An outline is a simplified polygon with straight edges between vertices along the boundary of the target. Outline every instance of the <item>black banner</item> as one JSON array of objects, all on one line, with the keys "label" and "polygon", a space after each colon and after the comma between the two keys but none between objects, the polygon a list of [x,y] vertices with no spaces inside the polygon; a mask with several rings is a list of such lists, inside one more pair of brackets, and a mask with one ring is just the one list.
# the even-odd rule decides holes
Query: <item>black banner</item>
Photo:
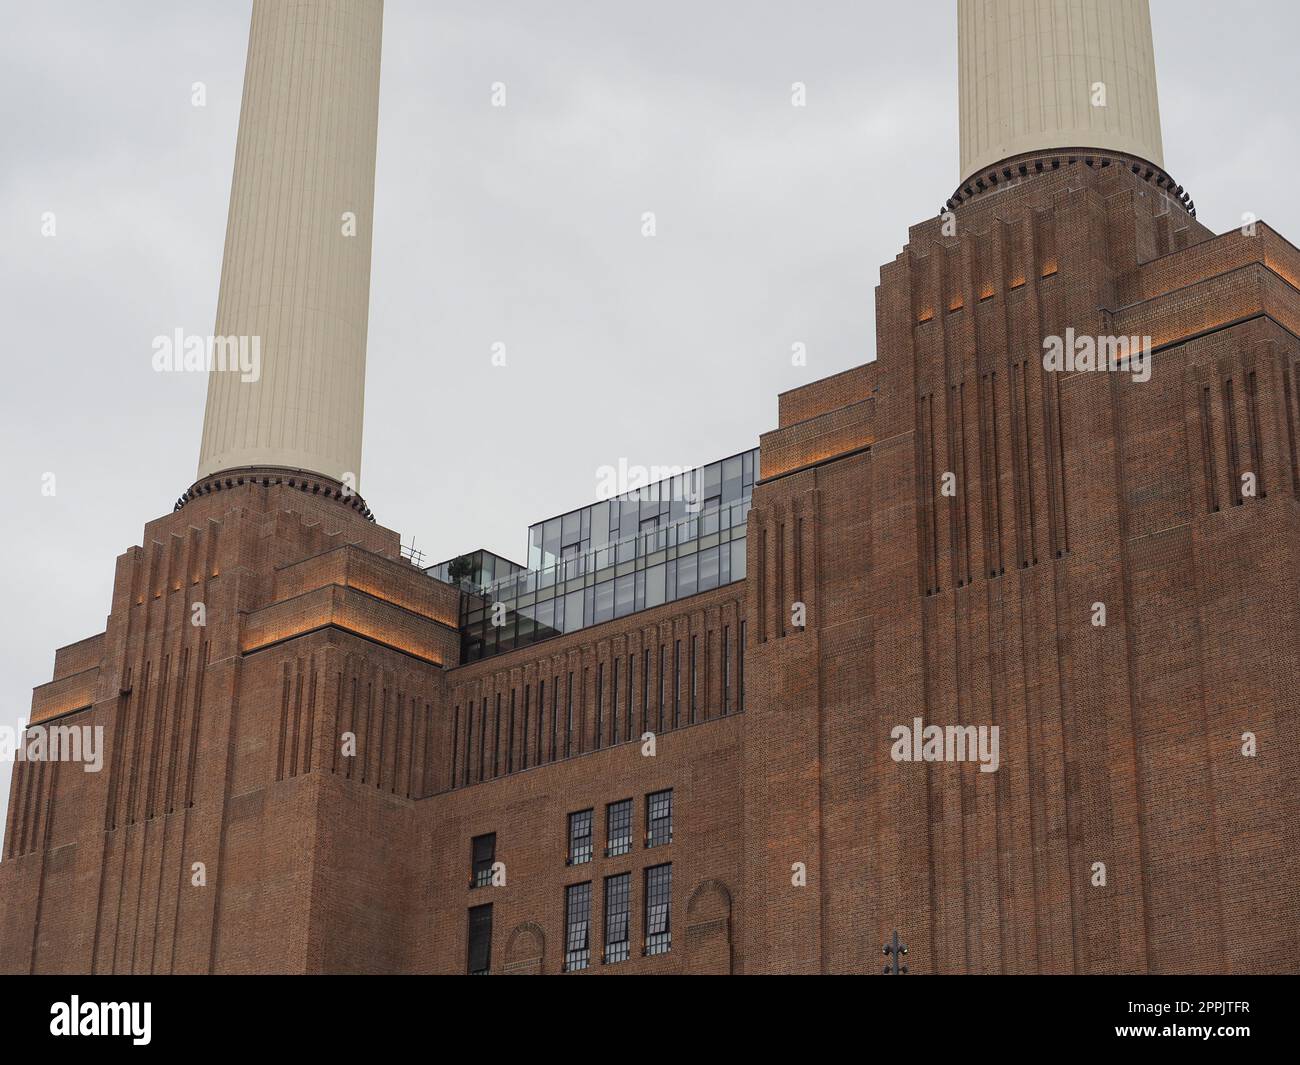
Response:
[{"label": "black banner", "polygon": [[623,981],[592,981],[576,976],[537,981],[471,981],[434,977],[12,977],[2,981],[7,1011],[5,1048],[149,1051],[379,1050],[400,1041],[480,1035],[492,1041],[542,1043],[555,1031],[557,1039],[613,1043],[698,1027],[702,1044],[760,1034],[792,1048],[841,1032],[870,1046],[878,1041],[925,1050],[1042,1049],[1049,1039],[1064,1051],[1128,1045],[1180,1052],[1199,1047],[1224,1054],[1286,1039],[1294,1025],[1296,981],[1288,977],[922,977],[906,975],[825,985],[795,978],[753,979],[724,988],[628,988]]}]

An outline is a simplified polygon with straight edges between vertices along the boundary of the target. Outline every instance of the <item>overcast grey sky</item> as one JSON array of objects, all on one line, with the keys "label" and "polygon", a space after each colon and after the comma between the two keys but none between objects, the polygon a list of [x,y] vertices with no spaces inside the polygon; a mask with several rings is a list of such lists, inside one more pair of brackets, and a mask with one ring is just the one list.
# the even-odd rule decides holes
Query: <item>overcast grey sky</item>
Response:
[{"label": "overcast grey sky", "polygon": [[[597,467],[607,464],[694,465],[752,446],[776,421],[776,393],[874,358],[874,285],[914,224],[934,214],[957,182],[955,0],[880,3],[867,0],[599,0],[386,0],[362,491],[379,520],[437,560],[480,545],[523,561],[526,524],[595,499]],[[152,338],[178,329],[207,336],[214,320],[250,9],[249,0],[0,0],[0,302],[5,330],[0,446],[10,483],[1,517],[6,562],[0,628],[0,724],[26,716],[32,687],[50,678],[55,648],[103,630],[117,555],[139,542],[144,522],[167,513],[195,475],[205,389],[203,376],[152,372]],[[1293,0],[1152,0],[1167,169],[1195,196],[1203,222],[1222,232],[1250,211],[1300,241],[1297,47],[1300,11]],[[790,107],[793,81],[807,83],[807,108]],[[640,237],[642,212],[656,212],[657,238]],[[789,365],[793,342],[807,344],[807,368]],[[490,107],[492,83],[507,85],[507,107]],[[193,82],[206,83],[207,107],[191,106]],[[491,344],[506,344],[507,367],[491,366]],[[40,235],[45,211],[56,213],[57,237]],[[0,811],[8,799],[10,764],[1,764]],[[55,497],[40,494],[44,473],[57,474]]]}]

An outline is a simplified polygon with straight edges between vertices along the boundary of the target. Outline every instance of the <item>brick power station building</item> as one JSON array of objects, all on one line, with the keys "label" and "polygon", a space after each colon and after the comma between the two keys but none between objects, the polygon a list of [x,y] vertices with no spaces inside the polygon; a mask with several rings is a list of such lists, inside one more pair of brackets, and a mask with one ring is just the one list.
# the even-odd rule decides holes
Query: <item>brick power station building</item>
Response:
[{"label": "brick power station building", "polygon": [[[916,224],[876,290],[878,360],[781,395],[778,422],[751,452],[534,526],[522,564],[479,552],[422,572],[358,496],[382,0],[255,1],[215,333],[261,336],[266,365],[258,383],[213,370],[196,484],[119,559],[106,631],[57,650],[53,679],[35,690],[29,727],[103,726],[104,770],[39,759],[15,766],[0,874],[0,969],[13,972],[878,973],[882,946],[898,930],[913,973],[1295,972],[1300,951],[1300,380],[1300,251],[1264,224],[1214,236],[1164,169],[1146,0],[959,0],[963,180],[939,217]],[[997,762],[897,759],[896,730],[920,720],[952,737],[998,728]],[[1044,362],[1050,338],[1150,337],[1150,358],[1107,373]],[[354,212],[359,237],[339,237],[341,213]]]}]

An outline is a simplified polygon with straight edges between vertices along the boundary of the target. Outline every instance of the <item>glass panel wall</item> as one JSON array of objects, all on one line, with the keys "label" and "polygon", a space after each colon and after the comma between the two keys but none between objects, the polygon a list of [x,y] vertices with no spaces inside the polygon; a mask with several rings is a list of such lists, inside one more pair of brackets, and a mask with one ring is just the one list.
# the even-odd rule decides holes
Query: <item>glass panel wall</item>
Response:
[{"label": "glass panel wall", "polygon": [[[460,581],[463,590],[461,626],[463,662],[478,660],[716,588],[745,578],[745,533],[759,456],[756,449],[530,526],[527,569],[485,551],[467,556],[475,567],[471,576]],[[425,572],[447,582],[448,562]]]}]

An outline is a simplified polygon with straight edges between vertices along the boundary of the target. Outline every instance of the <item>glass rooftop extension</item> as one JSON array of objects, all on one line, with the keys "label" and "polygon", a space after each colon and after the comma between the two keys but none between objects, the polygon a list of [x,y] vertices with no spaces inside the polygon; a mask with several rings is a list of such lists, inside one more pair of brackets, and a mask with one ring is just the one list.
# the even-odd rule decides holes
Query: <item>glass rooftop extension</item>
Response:
[{"label": "glass rooftop extension", "polygon": [[481,589],[507,577],[523,571],[523,566],[485,549],[479,549],[466,555],[458,556],[423,570],[426,574],[446,583],[457,585],[467,592],[476,593]]},{"label": "glass rooftop extension", "polygon": [[484,550],[426,569],[431,577],[462,586],[461,624],[462,662],[476,661],[744,579],[747,520],[759,454],[756,448],[529,526],[527,569]]}]

